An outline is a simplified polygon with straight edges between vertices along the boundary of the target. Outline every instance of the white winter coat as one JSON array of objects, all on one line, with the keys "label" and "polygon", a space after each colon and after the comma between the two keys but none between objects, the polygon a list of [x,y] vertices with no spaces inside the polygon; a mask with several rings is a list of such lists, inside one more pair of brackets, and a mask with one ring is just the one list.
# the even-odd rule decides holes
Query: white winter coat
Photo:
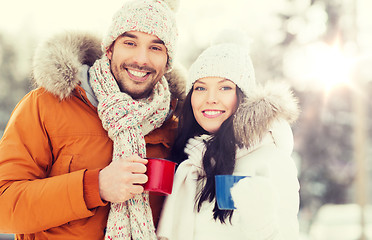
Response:
[{"label": "white winter coat", "polygon": [[[232,218],[232,225],[227,219],[226,224],[221,224],[219,220],[213,220],[213,210],[215,202],[204,202],[199,213],[194,208],[196,194],[201,190],[196,181],[199,174],[203,174],[202,165],[202,157],[204,150],[203,136],[190,139],[185,151],[190,157],[179,165],[175,176],[173,192],[166,200],[158,227],[157,232],[160,239],[178,240],[241,239],[264,240],[268,239],[277,240],[297,240],[299,231],[297,216],[299,209],[299,183],[297,177],[297,169],[291,156],[293,149],[293,136],[289,123],[296,118],[297,107],[292,98],[284,95],[289,93],[283,90],[278,96],[274,94],[284,89],[277,86],[264,90],[254,98],[244,104],[244,108],[237,111],[239,121],[236,125],[240,134],[235,134],[238,138],[243,136],[244,147],[237,150],[236,161],[233,175],[245,175],[249,177],[239,181],[231,190],[236,209]],[[244,119],[241,114],[249,115],[249,119]],[[261,124],[258,128],[252,122]],[[275,101],[275,108],[270,101]],[[273,109],[271,113],[265,110]],[[286,101],[282,98],[278,97],[283,95]],[[246,111],[253,111],[251,115]],[[258,121],[264,119],[268,120]]]}]

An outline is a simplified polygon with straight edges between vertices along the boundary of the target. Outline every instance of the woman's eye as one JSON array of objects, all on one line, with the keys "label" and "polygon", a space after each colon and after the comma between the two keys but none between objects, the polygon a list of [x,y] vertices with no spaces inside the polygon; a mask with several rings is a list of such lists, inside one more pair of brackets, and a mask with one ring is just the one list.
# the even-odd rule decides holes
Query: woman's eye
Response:
[{"label": "woman's eye", "polygon": [[226,87],[222,87],[221,90],[227,91],[225,90],[231,90],[232,88],[228,86],[224,86]]},{"label": "woman's eye", "polygon": [[206,89],[203,87],[198,86],[193,89],[196,91],[202,91]]}]

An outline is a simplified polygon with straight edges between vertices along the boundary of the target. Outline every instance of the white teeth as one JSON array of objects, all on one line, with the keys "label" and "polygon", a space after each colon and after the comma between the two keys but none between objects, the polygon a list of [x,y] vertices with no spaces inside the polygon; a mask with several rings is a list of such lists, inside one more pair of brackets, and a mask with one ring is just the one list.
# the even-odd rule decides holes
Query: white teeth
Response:
[{"label": "white teeth", "polygon": [[205,111],[204,113],[208,115],[215,115],[221,113],[221,111]]},{"label": "white teeth", "polygon": [[128,72],[133,75],[137,77],[143,77],[148,73],[146,72],[142,72],[131,70],[128,69]]}]

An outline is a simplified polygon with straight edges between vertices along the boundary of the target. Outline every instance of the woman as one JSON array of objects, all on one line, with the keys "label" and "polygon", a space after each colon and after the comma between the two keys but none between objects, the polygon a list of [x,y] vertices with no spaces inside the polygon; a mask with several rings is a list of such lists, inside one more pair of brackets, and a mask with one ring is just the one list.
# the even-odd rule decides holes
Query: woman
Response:
[{"label": "woman", "polygon": [[[298,239],[298,231],[299,187],[296,167],[290,156],[293,149],[293,136],[289,124],[297,118],[299,112],[297,102],[286,85],[275,83],[266,84],[264,88],[255,84],[254,70],[249,56],[243,47],[231,43],[212,46],[204,51],[191,66],[187,86],[188,93],[180,119],[179,134],[172,150],[172,159],[180,163],[176,172],[172,194],[167,199],[163,209],[157,232],[158,238],[171,240],[188,239],[202,240],[211,239],[250,239],[257,240],[264,239],[287,240]],[[236,210],[218,210],[215,195],[215,175],[228,174],[249,176],[236,183],[231,191]]]}]

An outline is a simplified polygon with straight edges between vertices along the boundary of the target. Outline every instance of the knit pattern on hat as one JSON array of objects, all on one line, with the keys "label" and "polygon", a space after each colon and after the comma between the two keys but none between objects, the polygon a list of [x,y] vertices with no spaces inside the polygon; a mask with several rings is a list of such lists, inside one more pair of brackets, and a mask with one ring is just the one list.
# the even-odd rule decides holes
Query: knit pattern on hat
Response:
[{"label": "knit pattern on hat", "polygon": [[206,77],[219,77],[227,79],[235,83],[243,92],[247,97],[255,84],[255,75],[253,65],[247,49],[235,43],[224,43],[209,47],[201,54],[191,66],[189,72],[189,76],[186,88],[188,93],[196,80]]},{"label": "knit pattern on hat", "polygon": [[[146,144],[143,137],[153,130],[161,126],[165,120],[170,108],[170,93],[167,81],[164,76],[155,86],[153,92],[148,98],[136,100],[126,93],[120,91],[119,87],[115,79],[110,70],[110,63],[106,54],[102,58],[96,61],[89,71],[90,77],[89,81],[98,100],[98,105],[97,110],[104,129],[108,132],[108,136],[113,140],[113,161],[136,154],[143,158],[146,158]],[[155,230],[153,222],[148,193],[146,193],[136,195],[131,199],[123,203],[111,203],[110,208],[105,239],[126,239],[130,240],[135,239],[149,240],[156,239]]]},{"label": "knit pattern on hat", "polygon": [[102,43],[103,51],[106,52],[117,38],[124,33],[130,31],[138,31],[157,36],[161,40],[164,42],[168,55],[168,67],[171,68],[174,57],[176,41],[178,36],[178,31],[176,25],[175,15],[174,13],[163,0],[131,0],[133,1],[126,2],[118,12],[113,16],[112,23]]}]

